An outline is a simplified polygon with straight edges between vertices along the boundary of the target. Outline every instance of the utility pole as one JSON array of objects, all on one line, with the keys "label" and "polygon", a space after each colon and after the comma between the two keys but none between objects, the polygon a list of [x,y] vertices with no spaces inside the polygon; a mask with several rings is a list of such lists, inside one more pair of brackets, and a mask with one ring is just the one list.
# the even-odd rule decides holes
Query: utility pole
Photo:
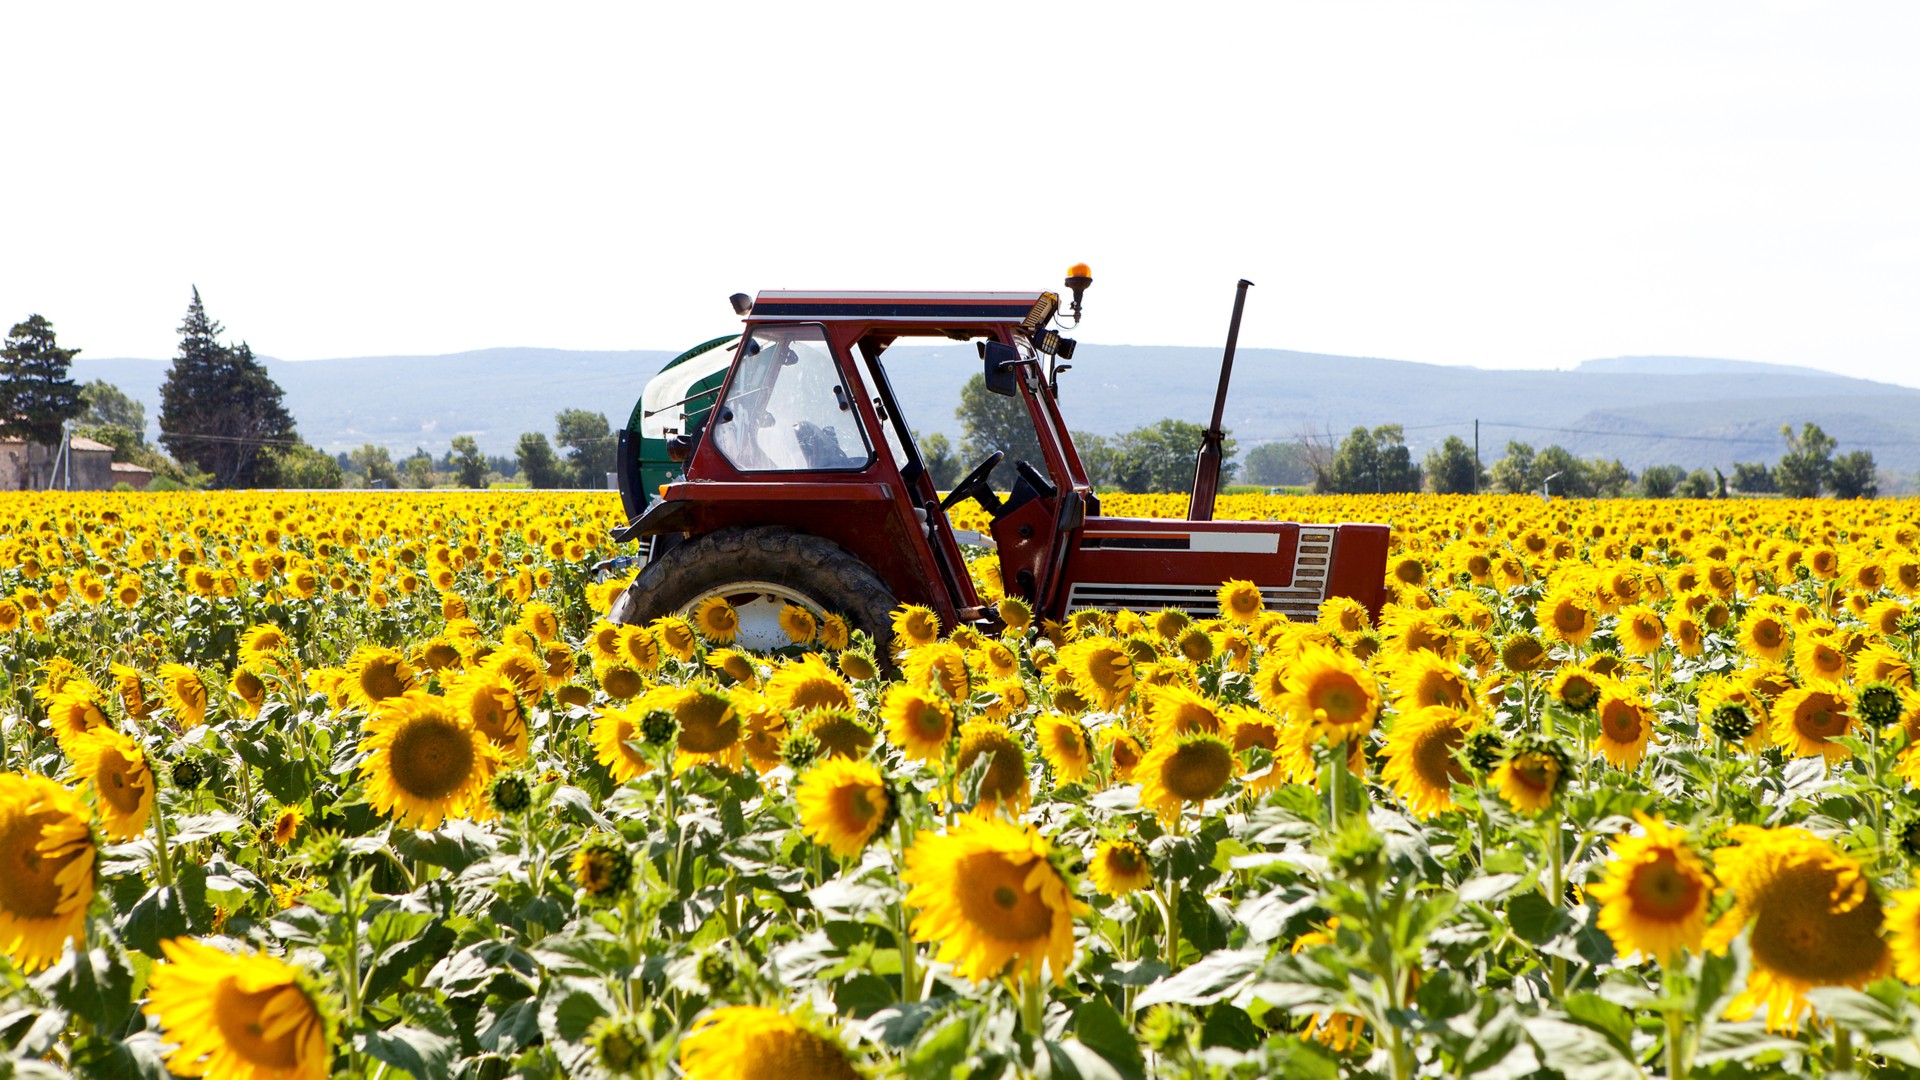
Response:
[{"label": "utility pole", "polygon": [[1481,466],[1479,429],[1480,423],[1477,417],[1474,421],[1474,459],[1473,490],[1475,495],[1479,494],[1479,489]]}]

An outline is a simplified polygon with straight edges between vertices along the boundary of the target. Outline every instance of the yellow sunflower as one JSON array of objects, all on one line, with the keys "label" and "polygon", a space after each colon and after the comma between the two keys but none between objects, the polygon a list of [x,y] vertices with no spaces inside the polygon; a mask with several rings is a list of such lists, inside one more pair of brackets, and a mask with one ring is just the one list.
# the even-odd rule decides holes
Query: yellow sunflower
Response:
[{"label": "yellow sunflower", "polygon": [[623,708],[601,708],[596,715],[590,731],[590,741],[594,747],[596,760],[610,772],[616,782],[625,783],[651,770],[652,762],[638,746],[642,741],[642,723],[647,713],[653,710],[631,705]]},{"label": "yellow sunflower", "polygon": [[162,683],[163,695],[178,724],[183,728],[195,728],[205,722],[208,700],[207,690],[196,671],[184,665],[169,663],[161,666],[158,673]]},{"label": "yellow sunflower", "polygon": [[1122,708],[1130,699],[1135,683],[1134,660],[1122,643],[1106,636],[1095,636],[1073,642],[1059,650],[1059,665],[1070,674],[1075,688],[1086,700],[1102,709],[1112,711]]},{"label": "yellow sunflower", "polygon": [[647,628],[666,652],[683,662],[690,661],[697,650],[699,639],[693,625],[685,618],[677,615],[657,617]]},{"label": "yellow sunflower", "polygon": [[891,620],[892,628],[898,647],[915,648],[932,643],[940,636],[941,626],[938,617],[927,607],[908,604],[894,610]]},{"label": "yellow sunflower", "polygon": [[725,597],[713,596],[702,601],[690,612],[690,621],[699,634],[712,643],[723,644],[732,642],[739,632],[739,614]]},{"label": "yellow sunflower", "polygon": [[156,786],[145,752],[135,740],[109,727],[100,727],[77,737],[70,747],[76,775],[85,777],[94,787],[103,830],[109,840],[120,842],[134,839],[145,830],[153,810]]},{"label": "yellow sunflower", "polygon": [[346,690],[350,700],[363,709],[372,710],[384,701],[401,696],[413,689],[416,679],[414,669],[403,654],[389,647],[374,645],[362,645],[351,655],[346,665],[347,675]]},{"label": "yellow sunflower", "polygon": [[813,613],[802,607],[791,604],[783,605],[778,617],[778,624],[792,644],[803,645],[813,642],[818,632],[819,624]]},{"label": "yellow sunflower", "polygon": [[1624,684],[1609,680],[1603,686],[1597,706],[1599,731],[1594,747],[1610,762],[1623,769],[1634,769],[1644,755],[1652,733],[1655,716],[1654,709]]},{"label": "yellow sunflower", "polygon": [[876,740],[875,732],[850,709],[823,709],[803,714],[799,723],[799,729],[812,736],[818,743],[822,752],[830,756],[849,759],[864,759]]},{"label": "yellow sunflower", "polygon": [[1771,661],[1781,661],[1790,650],[1790,628],[1774,611],[1757,606],[1750,609],[1740,623],[1738,643],[1742,652]]},{"label": "yellow sunflower", "polygon": [[1263,611],[1263,600],[1259,587],[1249,580],[1231,580],[1221,585],[1217,592],[1218,607],[1222,618],[1241,625],[1249,624]]},{"label": "yellow sunflower", "polygon": [[1176,820],[1186,803],[1202,804],[1224,792],[1236,772],[1236,762],[1232,745],[1220,736],[1203,732],[1158,736],[1134,771],[1134,777],[1140,784],[1140,805],[1154,809],[1163,822]]},{"label": "yellow sunflower", "polygon": [[913,647],[906,653],[902,672],[909,684],[929,691],[937,689],[955,702],[967,700],[972,691],[973,675],[964,649],[951,641],[937,641]]},{"label": "yellow sunflower", "polygon": [[662,648],[661,641],[649,628],[633,625],[622,625],[616,633],[614,645],[616,658],[623,661],[639,673],[655,672],[661,660]]},{"label": "yellow sunflower", "polygon": [[1714,893],[1714,881],[1703,862],[1687,843],[1685,830],[1668,826],[1663,820],[1636,813],[1643,834],[1618,838],[1613,842],[1603,881],[1588,884],[1585,892],[1602,906],[1596,922],[1623,956],[1638,952],[1666,966],[1683,950],[1698,951],[1706,933],[1706,914]]},{"label": "yellow sunflower", "polygon": [[1407,712],[1433,705],[1443,705],[1462,710],[1473,708],[1475,700],[1474,687],[1455,662],[1430,652],[1420,651],[1401,655],[1392,666],[1389,686],[1397,708]]},{"label": "yellow sunflower", "polygon": [[1880,935],[1883,907],[1859,864],[1803,829],[1734,825],[1726,833],[1733,844],[1714,853],[1719,878],[1735,896],[1734,906],[1708,931],[1705,947],[1720,953],[1748,925],[1752,965],[1746,989],[1731,1002],[1726,1016],[1744,1021],[1765,1006],[1769,1030],[1797,1030],[1800,1019],[1811,1006],[1805,991],[1822,986],[1861,987],[1885,974],[1892,965],[1891,951]]},{"label": "yellow sunflower", "polygon": [[697,764],[713,764],[735,769],[740,765],[743,753],[744,725],[731,697],[713,683],[702,680],[683,685],[660,686],[651,690],[632,706],[633,713],[641,717],[657,709],[672,714],[678,726],[676,748],[675,773]]},{"label": "yellow sunflower", "polygon": [[456,681],[448,694],[451,704],[509,761],[523,760],[528,756],[529,735],[526,715],[512,685],[497,671],[483,670]]},{"label": "yellow sunflower", "polygon": [[1851,756],[1851,750],[1834,739],[1850,733],[1853,719],[1849,701],[1840,688],[1799,687],[1782,693],[1772,707],[1769,734],[1776,745],[1796,756],[1822,755],[1831,763]]},{"label": "yellow sunflower", "polygon": [[807,769],[794,790],[803,832],[844,859],[857,856],[873,838],[888,826],[896,809],[895,799],[877,767],[870,762],[830,756]]},{"label": "yellow sunflower", "polygon": [[64,684],[47,705],[47,714],[55,739],[69,757],[75,756],[71,747],[88,734],[101,730],[111,730],[112,724],[105,711],[98,689],[83,680],[70,680]]},{"label": "yellow sunflower", "polygon": [[1131,782],[1136,769],[1145,756],[1146,748],[1137,737],[1120,725],[1110,724],[1099,729],[1096,737],[1097,741],[1107,747],[1112,767],[1114,779],[1122,783]]},{"label": "yellow sunflower", "polygon": [[1050,713],[1040,717],[1035,723],[1036,738],[1042,755],[1061,782],[1078,783],[1088,777],[1092,761],[1092,748],[1084,727],[1078,719],[1056,713]]},{"label": "yellow sunflower", "polygon": [[851,630],[845,618],[838,614],[829,613],[820,618],[818,628],[818,641],[823,647],[832,652],[839,652],[848,648],[851,640]]},{"label": "yellow sunflower", "polygon": [[1636,604],[1622,608],[1618,614],[1617,635],[1621,650],[1631,656],[1643,656],[1655,653],[1664,641],[1665,628],[1658,614],[1650,607]]},{"label": "yellow sunflower", "polygon": [[448,816],[486,816],[485,788],[497,765],[497,755],[490,742],[446,699],[415,690],[384,700],[364,725],[363,748],[372,752],[360,766],[373,807],[405,827],[434,829]]},{"label": "yellow sunflower", "polygon": [[1824,636],[1808,633],[1802,635],[1793,650],[1794,667],[1800,676],[1803,685],[1831,685],[1844,683],[1849,678],[1851,663],[1837,636]]},{"label": "yellow sunflower", "polygon": [[1528,633],[1516,633],[1503,640],[1500,650],[1500,661],[1503,668],[1516,674],[1537,671],[1549,665],[1551,661],[1547,648],[1536,635]]},{"label": "yellow sunflower", "polygon": [[483,669],[510,687],[523,703],[532,703],[547,691],[549,679],[547,664],[543,657],[523,648],[501,648],[486,658]]},{"label": "yellow sunflower", "polygon": [[839,674],[829,667],[818,653],[809,653],[800,660],[788,662],[776,669],[766,683],[764,692],[769,701],[786,712],[801,713],[824,709],[848,709],[854,707],[855,701],[851,690]]},{"label": "yellow sunflower", "polygon": [[192,939],[177,938],[161,942],[166,961],[154,967],[143,1012],[159,1021],[163,1040],[176,1046],[165,1060],[173,1074],[219,1080],[322,1080],[330,1074],[329,1025],[299,969],[263,953],[232,955]]},{"label": "yellow sunflower", "polygon": [[1102,840],[1089,864],[1088,873],[1098,891],[1109,896],[1118,897],[1147,888],[1152,884],[1153,870],[1148,851],[1133,839]]},{"label": "yellow sunflower", "polygon": [[26,973],[36,972],[59,960],[68,941],[79,939],[84,930],[87,910],[94,898],[96,849],[87,808],[73,791],[43,776],[0,772],[0,949]]},{"label": "yellow sunflower", "polygon": [[1471,776],[1453,756],[1478,724],[1473,716],[1448,705],[1430,705],[1400,716],[1387,734],[1381,776],[1403,800],[1416,818],[1425,820],[1454,807],[1453,784],[1470,782]]},{"label": "yellow sunflower", "polygon": [[977,810],[990,815],[996,807],[1003,806],[1014,812],[1024,809],[1031,798],[1025,752],[1019,739],[1002,723],[974,719],[961,726],[957,771],[963,775],[984,756],[990,761],[980,785]]},{"label": "yellow sunflower", "polygon": [[1566,753],[1555,744],[1528,741],[1517,744],[1510,749],[1506,759],[1488,779],[1514,809],[1527,813],[1537,813],[1550,807],[1567,771]]},{"label": "yellow sunflower", "polygon": [[951,706],[942,697],[910,685],[896,684],[886,690],[880,710],[889,739],[909,760],[933,762],[942,760],[954,730],[954,714]]},{"label": "yellow sunflower", "polygon": [[843,676],[856,682],[865,682],[879,678],[878,667],[873,657],[862,651],[847,650],[840,652],[836,658],[836,666]]},{"label": "yellow sunflower", "polygon": [[695,1023],[680,1045],[679,1062],[685,1080],[859,1080],[861,1074],[849,1063],[846,1051],[837,1040],[775,1010],[757,1006],[727,1006],[710,1013]]},{"label": "yellow sunflower", "polygon": [[244,631],[239,648],[240,659],[245,663],[264,666],[277,663],[282,653],[289,648],[290,643],[284,631],[279,627],[267,624],[257,624]]},{"label": "yellow sunflower", "polygon": [[1896,891],[1892,897],[1894,904],[1886,917],[1885,930],[1893,960],[1895,975],[1908,984],[1920,984],[1920,888]]},{"label": "yellow sunflower", "polygon": [[1051,845],[1036,829],[996,819],[970,816],[959,820],[948,834],[922,831],[908,850],[901,880],[910,887],[904,903],[916,911],[910,927],[914,940],[936,944],[936,960],[952,964],[956,973],[977,983],[1003,977],[1044,981],[1061,978],[1074,960],[1073,918],[1088,909],[1073,898],[1071,882],[1050,862]]},{"label": "yellow sunflower", "polygon": [[1592,635],[1597,627],[1597,618],[1586,591],[1564,584],[1549,592],[1541,601],[1537,611],[1540,628],[1549,638],[1577,646],[1583,645]]},{"label": "yellow sunflower", "polygon": [[1599,701],[1602,689],[1601,679],[1590,669],[1581,665],[1567,664],[1557,670],[1549,686],[1550,695],[1562,706],[1574,713],[1586,714],[1596,707]]},{"label": "yellow sunflower", "polygon": [[1342,652],[1316,645],[1308,645],[1288,670],[1287,691],[1278,702],[1278,709],[1298,727],[1311,727],[1319,739],[1335,744],[1363,737],[1372,726],[1380,704],[1380,694],[1374,678],[1359,661]]}]

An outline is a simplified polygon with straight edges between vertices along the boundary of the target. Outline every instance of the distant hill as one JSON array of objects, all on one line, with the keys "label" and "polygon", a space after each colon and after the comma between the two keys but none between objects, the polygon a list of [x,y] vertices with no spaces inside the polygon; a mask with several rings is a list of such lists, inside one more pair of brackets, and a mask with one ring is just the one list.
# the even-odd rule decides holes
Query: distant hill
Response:
[{"label": "distant hill", "polygon": [[[1493,462],[1509,440],[1562,445],[1580,456],[1618,458],[1635,471],[1652,464],[1730,467],[1734,461],[1775,461],[1782,451],[1780,424],[1816,421],[1846,449],[1870,449],[1884,470],[1901,474],[1920,471],[1920,390],[1785,365],[1684,357],[1624,357],[1586,361],[1572,370],[1496,370],[1264,349],[1242,349],[1236,363],[1225,422],[1242,448],[1309,435],[1337,441],[1353,427],[1401,423],[1417,456],[1454,434],[1470,441],[1478,418],[1483,460]],[[374,442],[406,454],[418,446],[440,454],[454,435],[469,434],[489,453],[510,453],[522,431],[551,431],[555,412],[572,406],[602,410],[616,427],[623,423],[642,386],[675,352],[659,350],[589,352],[530,348],[501,348],[439,356],[377,357],[293,362],[265,360],[307,440],[332,452]],[[1170,416],[1203,423],[1209,415],[1220,357],[1215,348],[1081,344],[1072,369],[1060,375],[1062,407],[1072,427],[1110,436]],[[970,344],[896,346],[886,358],[903,411],[918,430],[960,435],[953,412],[961,387],[979,366]],[[152,427],[167,361],[81,358],[74,363],[77,379],[106,378],[146,404]]]}]

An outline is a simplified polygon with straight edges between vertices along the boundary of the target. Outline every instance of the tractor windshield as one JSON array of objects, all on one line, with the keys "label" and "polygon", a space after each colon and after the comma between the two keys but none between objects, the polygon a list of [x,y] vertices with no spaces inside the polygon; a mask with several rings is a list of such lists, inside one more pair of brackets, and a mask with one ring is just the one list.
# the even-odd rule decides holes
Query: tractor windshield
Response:
[{"label": "tractor windshield", "polygon": [[865,468],[873,458],[852,399],[821,327],[802,325],[757,328],[747,337],[731,383],[710,430],[714,445],[736,469],[747,471],[859,470]]}]

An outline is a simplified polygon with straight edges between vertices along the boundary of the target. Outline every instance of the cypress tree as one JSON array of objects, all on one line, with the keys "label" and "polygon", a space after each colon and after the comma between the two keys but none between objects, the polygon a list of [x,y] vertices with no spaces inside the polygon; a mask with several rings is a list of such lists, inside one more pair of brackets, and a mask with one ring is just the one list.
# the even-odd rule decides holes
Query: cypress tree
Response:
[{"label": "cypress tree", "polygon": [[185,321],[180,327],[180,348],[161,391],[160,440],[169,453],[209,474],[216,487],[252,487],[257,477],[261,449],[297,441],[294,422],[282,403],[283,393],[244,341],[236,349],[220,343],[221,325],[207,316],[196,286]]},{"label": "cypress tree", "polygon": [[67,377],[72,360],[80,350],[60,348],[51,322],[36,313],[12,327],[0,353],[0,437],[20,438],[39,445],[54,445],[60,442],[63,424],[85,410],[80,386]]}]

